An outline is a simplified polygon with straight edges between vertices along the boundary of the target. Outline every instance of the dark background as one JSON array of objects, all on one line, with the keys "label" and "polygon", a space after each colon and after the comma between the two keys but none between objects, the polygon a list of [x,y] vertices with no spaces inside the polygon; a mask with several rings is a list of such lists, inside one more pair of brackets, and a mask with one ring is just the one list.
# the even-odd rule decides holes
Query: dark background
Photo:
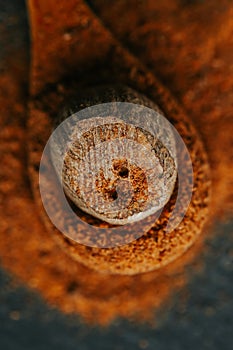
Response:
[{"label": "dark background", "polygon": [[[23,349],[68,349],[102,349],[164,349],[168,350],[185,349],[232,349],[233,337],[233,285],[232,262],[233,258],[232,241],[232,232],[233,222],[227,222],[217,222],[214,226],[212,234],[206,243],[206,247],[201,254],[200,258],[204,267],[200,272],[193,273],[185,292],[188,296],[184,307],[182,291],[175,294],[169,308],[159,310],[159,314],[156,318],[156,325],[136,324],[127,320],[119,319],[104,329],[97,326],[85,325],[77,315],[67,316],[47,305],[41,297],[21,284],[2,267],[0,271],[0,350]],[[29,62],[29,46],[27,14],[24,1],[16,0],[6,1],[0,0],[0,73],[11,69],[6,58],[12,55],[28,68]],[[25,97],[27,89],[26,84],[22,82],[22,89],[25,89]]]}]

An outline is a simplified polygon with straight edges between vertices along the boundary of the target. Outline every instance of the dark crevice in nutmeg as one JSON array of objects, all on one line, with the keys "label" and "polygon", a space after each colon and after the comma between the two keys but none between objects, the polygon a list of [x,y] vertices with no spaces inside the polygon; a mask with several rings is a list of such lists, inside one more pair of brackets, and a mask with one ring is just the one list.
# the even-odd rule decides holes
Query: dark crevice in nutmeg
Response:
[{"label": "dark crevice in nutmeg", "polygon": [[127,178],[129,174],[129,172],[128,168],[124,167],[122,167],[119,172],[120,173],[118,173],[120,177],[125,178]]}]

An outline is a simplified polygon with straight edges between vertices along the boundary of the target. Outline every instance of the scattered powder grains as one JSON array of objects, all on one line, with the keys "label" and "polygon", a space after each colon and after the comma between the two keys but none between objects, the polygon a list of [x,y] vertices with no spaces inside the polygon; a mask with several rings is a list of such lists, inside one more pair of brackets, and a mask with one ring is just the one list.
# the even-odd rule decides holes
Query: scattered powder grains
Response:
[{"label": "scattered powder grains", "polygon": [[[6,74],[0,76],[0,102],[2,109],[0,147],[1,156],[0,179],[0,205],[1,227],[0,252],[2,264],[28,285],[41,293],[48,302],[69,313],[79,313],[85,320],[106,324],[117,316],[147,319],[152,316],[153,310],[167,302],[176,289],[185,285],[187,279],[184,266],[193,261],[202,247],[202,235],[186,253],[180,255],[188,241],[192,242],[194,232],[192,228],[204,212],[203,204],[206,197],[199,170],[207,171],[203,166],[201,148],[193,148],[197,181],[194,193],[196,202],[186,219],[190,229],[177,242],[176,235],[164,236],[159,227],[127,248],[103,252],[96,249],[78,247],[62,237],[52,226],[44,225],[40,215],[43,209],[34,204],[40,200],[33,197],[28,178],[27,162],[28,154],[25,121],[26,109],[22,101],[21,76],[17,77],[18,69],[9,67]],[[220,213],[218,202],[225,203],[226,209],[233,205],[229,193],[229,176],[232,172],[232,166],[229,141],[232,134],[232,123],[230,117],[230,103],[233,79],[229,71],[232,60],[231,53],[227,48],[231,43],[232,22],[229,18],[231,12],[221,11],[220,22],[224,24],[224,29],[220,30],[217,37],[210,27],[215,25],[217,12],[200,26],[196,20],[197,13],[207,16],[208,4],[192,5],[192,12],[188,6],[180,15],[178,2],[170,0],[173,7],[173,15],[179,22],[180,28],[173,22],[167,23],[166,38],[169,42],[169,48],[173,48],[176,65],[161,66],[160,73],[161,77],[179,98],[200,131],[209,156],[214,192],[214,200],[212,200],[208,217],[210,221]],[[153,41],[145,23],[139,28],[145,32],[143,41],[146,51],[141,59],[150,64],[152,70],[156,71],[152,62],[152,52],[159,53],[167,63],[168,58],[166,44],[158,49],[159,41]],[[147,264],[147,270],[151,270],[150,257],[157,248],[157,262],[163,264],[171,251],[176,251],[178,258],[167,265],[154,271],[132,275],[115,275],[107,273],[119,266],[120,271],[127,273]],[[189,52],[194,48],[203,52],[200,48],[206,39],[205,57],[198,59],[190,57],[189,63],[179,65],[179,53],[177,40],[182,42],[182,52]],[[140,74],[131,74],[136,89],[143,89],[152,95],[148,82],[154,84],[153,76],[145,82]],[[34,195],[35,190],[37,166],[40,159],[38,149],[34,149],[31,166],[35,165],[34,170],[30,169],[30,175],[33,179]],[[35,107],[35,102],[30,111],[46,124],[47,113]],[[36,122],[34,129],[38,135],[44,132],[45,124]],[[134,31],[137,33],[137,24],[141,14],[135,10],[131,13],[136,19]],[[165,26],[164,16],[157,16],[156,26]],[[191,133],[187,143],[196,144],[198,136],[193,140],[193,130],[188,129]],[[133,35],[135,55],[140,54],[140,50],[136,45],[137,35]],[[131,64],[133,60],[125,53],[124,65]],[[169,8],[164,5],[160,10],[169,15]],[[14,312],[9,316],[16,320],[20,316]],[[147,345],[143,340],[139,346],[145,349]],[[112,23],[117,24],[117,17],[112,16]],[[41,100],[38,107],[44,107],[45,102]],[[172,239],[174,243],[169,253],[169,245]],[[201,36],[201,43],[192,41]],[[83,258],[86,262],[86,266],[79,262]],[[148,6],[153,9],[153,3],[148,1]],[[128,29],[126,25],[122,27],[126,34]],[[87,265],[100,269],[97,272]],[[60,98],[55,94],[54,103]],[[210,26],[204,32],[203,25]],[[103,37],[108,36],[103,28]],[[40,80],[35,86],[43,85]],[[73,38],[62,42],[72,42]],[[87,57],[91,57],[91,53],[86,52]],[[94,22],[100,28],[96,18]],[[128,77],[128,68],[124,74]],[[204,196],[199,199],[199,192]],[[222,6],[216,2],[215,7]],[[156,30],[151,27],[150,33]],[[166,97],[166,105],[170,105]],[[200,32],[206,35],[196,35]],[[58,243],[52,237],[57,237]]]},{"label": "scattered powder grains", "polygon": [[[95,58],[96,52],[92,46],[88,46],[94,31],[102,34],[98,39],[104,48],[101,64],[97,61],[92,63],[91,69],[82,62],[84,54],[74,42],[71,46],[75,50],[72,56],[63,52],[62,56],[67,65],[61,67],[62,71],[58,70],[55,77],[54,67],[51,63],[51,48],[47,53],[48,57],[46,66],[42,66],[45,50],[41,58],[41,47],[45,45],[48,39],[45,31],[37,41],[36,32],[43,32],[42,22],[38,20],[38,11],[43,18],[43,8],[31,8],[32,26],[34,35],[32,75],[31,87],[37,86],[37,91],[32,90],[28,128],[29,171],[33,192],[48,231],[53,232],[53,236],[61,245],[65,252],[70,254],[77,261],[99,272],[131,275],[154,270],[166,265],[184,253],[194,242],[201,231],[207,217],[210,185],[208,164],[202,143],[192,124],[168,92],[157,80],[135,57],[129,54],[93,16],[87,8],[82,8],[82,15],[91,17],[90,25],[85,30],[85,47],[87,56],[92,52]],[[161,109],[172,122],[186,143],[192,160],[194,179],[194,189],[192,199],[185,216],[178,228],[169,233],[165,231],[176,202],[177,191],[175,190],[171,199],[165,208],[157,223],[143,226],[144,222],[138,222],[137,231],[141,229],[144,234],[141,238],[126,245],[106,249],[86,247],[89,237],[86,226],[83,222],[78,224],[78,230],[82,238],[82,242],[87,238],[86,246],[71,241],[59,232],[44,213],[41,202],[38,187],[38,169],[44,146],[48,138],[48,134],[59,115],[61,107],[66,106],[69,99],[81,99],[81,104],[77,103],[78,107],[88,106],[111,101],[126,101],[148,105],[148,100],[144,97],[129,89],[122,88],[116,91],[115,85],[128,85],[150,97]],[[47,162],[48,174],[46,189],[47,200],[52,204],[61,219],[67,222],[69,232],[74,236],[73,227],[69,222],[66,212],[60,209],[56,197],[57,190],[56,177],[51,166]],[[89,98],[92,92],[85,92],[82,100],[79,95],[84,91],[86,87],[93,87],[94,92],[99,82],[109,85],[112,80],[116,84],[108,90],[107,95],[103,87],[101,96]],[[188,167],[184,165],[179,171],[183,173],[183,187],[182,198],[186,198],[190,190]],[[61,30],[55,30],[49,40],[54,43],[54,51],[58,50],[56,45],[63,45],[60,39]],[[73,60],[77,67],[83,66],[83,75],[78,75],[78,79],[74,78]],[[182,216],[186,209],[184,200],[179,202],[179,211],[177,216]],[[89,223],[93,223],[93,218],[81,212],[78,216]],[[109,246],[101,237],[96,239],[98,246]],[[132,235],[132,226],[124,226],[126,235]],[[64,14],[59,12],[53,14],[55,22]],[[47,89],[47,82],[55,83]],[[111,233],[105,240],[111,240]],[[104,44],[100,38],[105,37]],[[98,223],[100,227],[107,224]],[[62,10],[68,11],[66,7]],[[63,22],[59,21],[63,27]],[[98,76],[94,73],[98,71]]]}]

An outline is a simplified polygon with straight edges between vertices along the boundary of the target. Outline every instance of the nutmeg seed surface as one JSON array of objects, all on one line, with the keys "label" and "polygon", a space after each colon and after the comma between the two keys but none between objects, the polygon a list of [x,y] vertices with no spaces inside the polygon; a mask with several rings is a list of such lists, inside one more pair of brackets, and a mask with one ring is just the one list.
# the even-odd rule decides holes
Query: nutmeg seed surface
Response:
[{"label": "nutmeg seed surface", "polygon": [[[117,101],[89,107],[71,115],[63,121],[62,126],[54,140],[51,151],[54,165],[58,175],[63,184],[66,195],[81,209],[89,214],[113,225],[122,225],[138,221],[162,209],[169,199],[173,191],[177,175],[175,141],[173,133],[157,106],[153,109],[146,107],[142,97],[142,105],[130,103],[124,97],[122,102]],[[140,95],[132,90],[127,88],[130,92],[129,96],[134,96],[140,103]]]}]

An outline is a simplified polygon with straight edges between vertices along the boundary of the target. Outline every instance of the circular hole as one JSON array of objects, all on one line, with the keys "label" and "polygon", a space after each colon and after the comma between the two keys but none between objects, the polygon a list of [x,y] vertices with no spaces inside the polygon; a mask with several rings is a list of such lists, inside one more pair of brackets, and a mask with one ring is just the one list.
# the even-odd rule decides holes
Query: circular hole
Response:
[{"label": "circular hole", "polygon": [[118,174],[119,174],[119,176],[123,178],[127,178],[129,174],[129,172],[128,168],[124,167],[122,167]]},{"label": "circular hole", "polygon": [[113,201],[117,199],[118,195],[116,189],[113,189],[108,191],[108,196],[109,200]]}]

